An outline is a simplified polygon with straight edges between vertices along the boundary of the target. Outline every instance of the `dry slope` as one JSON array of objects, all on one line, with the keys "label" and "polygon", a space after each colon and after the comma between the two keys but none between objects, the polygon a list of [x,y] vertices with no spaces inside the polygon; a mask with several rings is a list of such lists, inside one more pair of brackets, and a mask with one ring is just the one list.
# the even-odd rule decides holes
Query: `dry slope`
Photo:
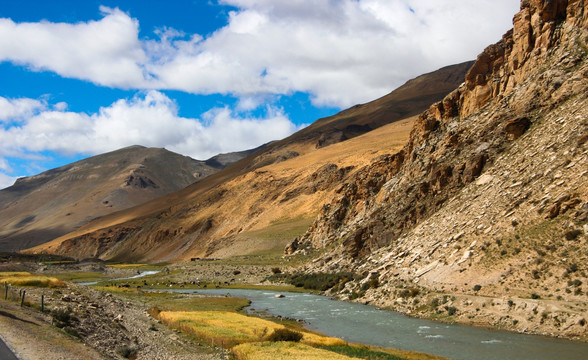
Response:
[{"label": "dry slope", "polygon": [[134,206],[188,186],[199,179],[217,171],[217,167],[163,149],[133,146],[89,158],[33,176],[18,179],[14,185],[0,191],[0,250],[17,250],[30,247],[47,241],[64,234],[97,217]]},{"label": "dry slope", "polygon": [[[414,79],[380,99],[358,106],[317,122],[285,139],[267,145],[250,156],[183,190],[134,208],[98,219],[77,230],[33,251],[45,251],[63,253],[79,257],[96,256],[106,259],[137,259],[154,261],[207,256],[226,256],[281,248],[294,237],[304,232],[318,211],[321,203],[332,189],[359,167],[363,166],[375,156],[395,151],[405,143],[411,122],[398,121],[409,115],[421,112],[434,101],[455,88],[471,64],[465,63],[444,68]],[[370,131],[389,123],[395,123],[387,130],[382,130],[381,139]],[[336,143],[354,137],[353,142]],[[366,137],[356,137],[367,132]]]}]

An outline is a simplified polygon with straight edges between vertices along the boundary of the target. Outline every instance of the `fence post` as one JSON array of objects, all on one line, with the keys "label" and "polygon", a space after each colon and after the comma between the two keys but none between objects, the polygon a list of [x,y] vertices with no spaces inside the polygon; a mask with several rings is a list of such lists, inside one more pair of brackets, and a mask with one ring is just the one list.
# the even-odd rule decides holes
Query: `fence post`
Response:
[{"label": "fence post", "polygon": [[23,307],[26,293],[27,292],[23,290],[22,293],[21,305],[19,306]]},{"label": "fence post", "polygon": [[6,281],[5,283],[5,300],[7,300],[8,292],[8,285]]},{"label": "fence post", "polygon": [[41,312],[44,313],[44,295],[41,295]]}]

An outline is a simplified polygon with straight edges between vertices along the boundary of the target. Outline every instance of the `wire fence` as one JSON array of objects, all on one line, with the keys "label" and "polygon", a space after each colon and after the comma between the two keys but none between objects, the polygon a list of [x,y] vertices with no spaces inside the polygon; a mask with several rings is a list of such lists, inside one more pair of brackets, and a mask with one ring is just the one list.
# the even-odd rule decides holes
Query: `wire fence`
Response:
[{"label": "wire fence", "polygon": [[19,303],[21,307],[26,306],[39,308],[43,312],[45,312],[45,296],[41,294],[40,299],[27,296],[27,290],[23,288],[15,287],[6,282],[2,285],[2,290],[1,292],[3,300],[8,301]]}]

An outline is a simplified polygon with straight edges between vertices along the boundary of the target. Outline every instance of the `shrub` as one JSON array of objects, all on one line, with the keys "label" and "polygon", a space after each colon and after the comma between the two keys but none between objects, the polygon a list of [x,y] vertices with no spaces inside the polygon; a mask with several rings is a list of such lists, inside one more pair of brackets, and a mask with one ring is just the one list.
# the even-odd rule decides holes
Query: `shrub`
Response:
[{"label": "shrub", "polygon": [[474,286],[473,289],[475,292],[479,292],[477,291],[481,290],[482,286],[478,284]]},{"label": "shrub", "polygon": [[573,263],[569,265],[567,269],[567,272],[570,273],[576,272],[578,269],[578,265],[575,263]]},{"label": "shrub", "polygon": [[75,318],[75,317],[72,316],[72,312],[71,308],[63,309],[65,308],[61,309],[57,309],[53,310],[51,314],[52,316],[54,325],[59,328],[63,328],[70,325]]},{"label": "shrub", "polygon": [[582,234],[583,231],[578,229],[573,229],[575,230],[570,230],[565,233],[565,238],[568,240],[573,240],[577,239],[578,236]]},{"label": "shrub", "polygon": [[276,274],[267,278],[270,280],[278,280],[285,281],[297,287],[301,287],[307,289],[325,291],[337,285],[340,289],[354,277],[353,274],[344,272],[345,273],[335,273],[331,274],[327,273],[301,274],[294,274],[290,275],[282,274]]},{"label": "shrub", "polygon": [[117,346],[116,353],[118,354],[124,358],[130,359],[135,357],[137,353],[136,349],[131,347],[128,345],[122,345],[118,347]]},{"label": "shrub", "polygon": [[449,306],[447,309],[448,315],[452,316],[456,314],[457,310],[457,308],[453,306]]},{"label": "shrub", "polygon": [[238,275],[242,272],[238,270],[234,270],[233,273],[233,275]]},{"label": "shrub", "polygon": [[415,297],[420,294],[420,290],[417,288],[413,287],[411,288],[402,290],[399,294],[400,297],[405,298],[411,297]]},{"label": "shrub", "polygon": [[275,267],[271,269],[272,273],[275,274],[281,274],[282,272],[280,268],[276,267]]},{"label": "shrub", "polygon": [[272,332],[270,336],[268,336],[267,340],[270,341],[274,342],[281,341],[298,342],[302,339],[303,335],[301,333],[285,328],[280,328],[282,329],[277,329]]},{"label": "shrub", "polygon": [[534,293],[532,293],[531,296],[532,299],[540,299],[540,296],[538,294]]}]

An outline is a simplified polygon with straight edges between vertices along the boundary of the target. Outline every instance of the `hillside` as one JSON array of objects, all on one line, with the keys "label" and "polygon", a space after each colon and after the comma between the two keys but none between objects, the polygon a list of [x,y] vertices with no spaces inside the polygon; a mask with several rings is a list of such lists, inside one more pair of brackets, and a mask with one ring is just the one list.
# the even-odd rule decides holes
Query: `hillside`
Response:
[{"label": "hillside", "polygon": [[223,165],[213,166],[163,149],[132,146],[123,149],[89,158],[33,176],[18,179],[14,185],[0,191],[0,251],[17,250],[37,245],[69,232],[97,217],[134,206],[183,188],[217,171]]},{"label": "hillside", "polygon": [[390,308],[413,315],[492,326],[520,331],[583,338],[587,338],[588,246],[588,21],[585,1],[535,1],[522,1],[521,11],[514,16],[514,28],[480,54],[460,87],[418,117],[407,144],[397,153],[381,158],[358,171],[336,190],[336,196],[324,206],[307,233],[288,246],[288,253],[317,248],[324,253],[303,269],[307,272],[349,271],[356,274],[355,280],[333,288],[330,292],[341,297]]},{"label": "hillside", "polygon": [[[341,181],[358,168],[364,166],[374,157],[396,151],[406,142],[413,120],[399,121],[426,109],[434,99],[439,99],[458,86],[471,62],[444,68],[410,81],[382,98],[318,121],[285,139],[268,144],[242,160],[228,166],[221,171],[185,189],[134,208],[102,217],[71,233],[33,250],[63,253],[79,257],[97,256],[106,259],[118,259],[150,261],[181,259],[193,257],[220,257],[262,251],[281,251],[287,242],[304,232],[320,209],[320,204]],[[344,136],[334,140],[330,136],[334,130],[343,131]],[[320,139],[329,138],[329,145]]]}]

